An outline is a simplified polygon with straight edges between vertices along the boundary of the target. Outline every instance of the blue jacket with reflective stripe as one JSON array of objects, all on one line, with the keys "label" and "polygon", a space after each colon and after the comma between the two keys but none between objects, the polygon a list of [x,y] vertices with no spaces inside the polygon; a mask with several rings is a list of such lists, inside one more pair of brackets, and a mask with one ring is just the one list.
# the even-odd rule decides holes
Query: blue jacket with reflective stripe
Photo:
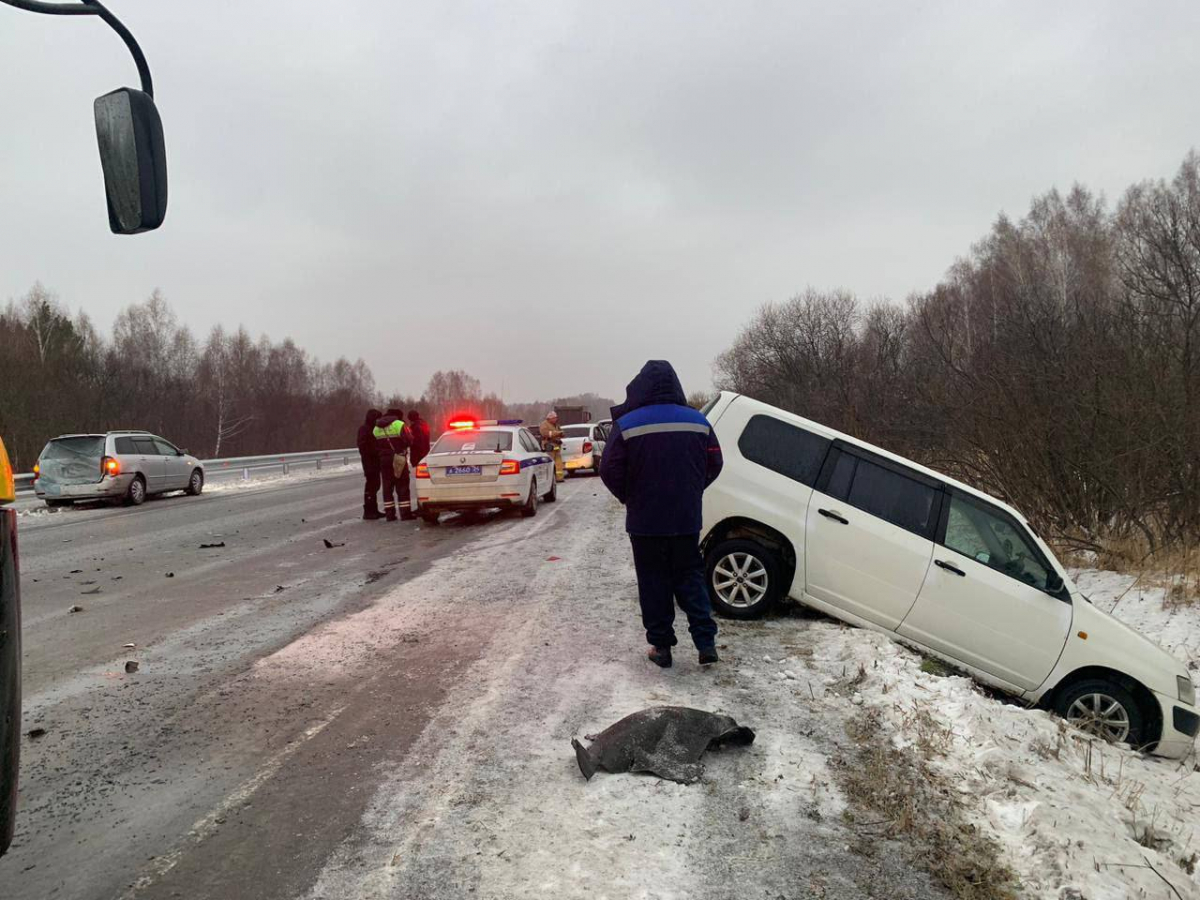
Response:
[{"label": "blue jacket with reflective stripe", "polygon": [[702,414],[686,405],[686,399],[676,373],[667,361],[649,361],[627,388],[626,402],[613,409],[614,425],[602,457],[601,476],[608,489],[626,506],[626,528],[630,534],[663,536],[698,534],[701,529],[703,492],[721,472],[722,462],[719,444],[710,424]]}]

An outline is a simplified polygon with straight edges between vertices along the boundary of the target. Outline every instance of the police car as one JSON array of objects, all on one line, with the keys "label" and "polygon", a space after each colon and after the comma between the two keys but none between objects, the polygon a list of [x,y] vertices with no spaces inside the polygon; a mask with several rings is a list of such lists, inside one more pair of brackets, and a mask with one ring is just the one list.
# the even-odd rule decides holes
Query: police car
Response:
[{"label": "police car", "polygon": [[558,498],[553,458],[542,450],[540,443],[519,420],[499,420],[479,421],[465,418],[450,422],[450,428],[437,441],[424,461],[418,464],[414,473],[421,513],[426,522],[435,524],[441,512],[496,508],[517,509],[526,517],[535,516],[539,500],[552,503]]}]

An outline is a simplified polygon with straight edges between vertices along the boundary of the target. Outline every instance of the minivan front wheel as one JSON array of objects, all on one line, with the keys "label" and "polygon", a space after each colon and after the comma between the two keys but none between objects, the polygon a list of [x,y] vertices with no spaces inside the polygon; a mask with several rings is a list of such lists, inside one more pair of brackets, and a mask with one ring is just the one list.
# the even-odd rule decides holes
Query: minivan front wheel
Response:
[{"label": "minivan front wheel", "polygon": [[776,604],[782,591],[779,563],[774,553],[757,542],[743,539],[733,539],[721,542],[708,551],[706,565],[706,578],[710,597],[717,612],[730,618],[749,619],[760,617]]},{"label": "minivan front wheel", "polygon": [[127,489],[126,498],[127,503],[131,505],[136,506],[143,504],[146,499],[146,485],[140,474],[134,477]]},{"label": "minivan front wheel", "polygon": [[1132,695],[1120,685],[1101,679],[1088,679],[1070,686],[1060,693],[1055,704],[1056,712],[1077,728],[1112,743],[1126,743],[1136,748],[1143,745],[1145,726],[1144,716]]}]

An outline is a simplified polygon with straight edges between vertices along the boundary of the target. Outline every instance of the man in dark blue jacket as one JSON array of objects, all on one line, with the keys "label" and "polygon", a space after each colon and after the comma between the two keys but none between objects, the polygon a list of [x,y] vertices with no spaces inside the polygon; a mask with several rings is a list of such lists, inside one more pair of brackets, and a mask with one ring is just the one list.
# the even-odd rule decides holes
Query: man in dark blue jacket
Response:
[{"label": "man in dark blue jacket", "polygon": [[673,628],[675,600],[686,614],[701,666],[718,662],[715,641],[717,630],[705,584],[704,565],[699,549],[703,492],[721,472],[722,460],[719,443],[706,417],[686,404],[685,394],[673,367],[666,361],[649,361],[627,388],[626,402],[612,409],[614,424],[602,458],[601,475],[606,486],[626,507],[626,527],[631,539],[644,627],[651,647],[648,658],[664,669],[672,664],[671,649],[677,642]]}]

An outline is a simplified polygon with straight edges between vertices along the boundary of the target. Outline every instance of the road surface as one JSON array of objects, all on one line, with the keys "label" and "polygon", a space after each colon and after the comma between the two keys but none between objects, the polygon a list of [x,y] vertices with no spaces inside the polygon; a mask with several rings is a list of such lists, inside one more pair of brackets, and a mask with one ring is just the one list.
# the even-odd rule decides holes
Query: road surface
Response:
[{"label": "road surface", "polygon": [[[574,479],[534,518],[447,519],[439,526],[359,521],[359,478],[335,475],[247,491],[155,499],[136,509],[101,508],[23,517],[25,730],[45,729],[23,743],[22,793],[15,844],[0,864],[4,900],[60,898],[288,898],[940,896],[899,849],[863,856],[826,763],[842,751],[842,721],[796,703],[742,661],[753,659],[753,627],[724,624],[725,662],[704,672],[682,646],[668,673],[646,663],[620,509],[595,479]],[[686,787],[643,776],[580,777],[568,743],[655,702],[726,711],[759,730],[759,741],[749,750],[711,754],[705,783]],[[775,623],[795,631],[791,645],[804,651],[804,621]]]}]

